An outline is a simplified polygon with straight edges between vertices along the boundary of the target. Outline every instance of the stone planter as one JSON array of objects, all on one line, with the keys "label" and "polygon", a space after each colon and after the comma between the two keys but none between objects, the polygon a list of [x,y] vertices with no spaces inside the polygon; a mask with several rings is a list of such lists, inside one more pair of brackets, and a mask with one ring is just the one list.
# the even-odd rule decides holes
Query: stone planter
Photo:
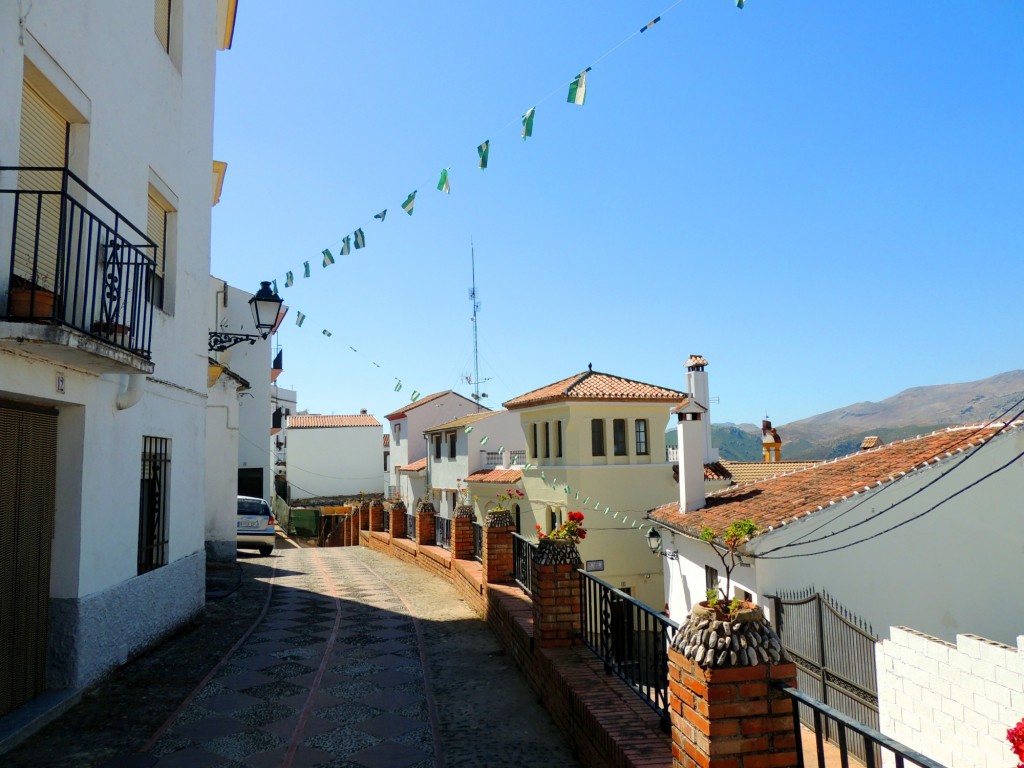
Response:
[{"label": "stone planter", "polygon": [[672,647],[692,662],[703,669],[730,667],[756,666],[760,664],[779,664],[787,661],[779,638],[764,616],[763,611],[754,604],[744,603],[734,612],[728,612],[728,606],[711,608],[702,603],[695,607],[674,638]]},{"label": "stone planter", "polygon": [[476,517],[472,506],[463,504],[456,507],[453,517],[453,519],[467,519],[475,521]]},{"label": "stone planter", "polygon": [[571,539],[555,539],[547,537],[540,540],[534,554],[534,563],[552,565],[571,565],[578,566],[582,561],[576,544]]},{"label": "stone planter", "polygon": [[515,522],[512,513],[508,510],[501,508],[493,508],[485,515],[484,524],[484,528],[515,528]]}]

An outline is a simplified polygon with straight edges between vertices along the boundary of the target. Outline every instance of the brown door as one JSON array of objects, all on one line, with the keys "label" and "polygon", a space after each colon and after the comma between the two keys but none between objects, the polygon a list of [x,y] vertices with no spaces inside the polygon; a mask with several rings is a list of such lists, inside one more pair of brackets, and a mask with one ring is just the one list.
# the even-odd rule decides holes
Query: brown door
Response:
[{"label": "brown door", "polygon": [[0,401],[0,715],[6,714],[40,694],[45,689],[51,547],[54,527],[57,422],[57,412]]}]

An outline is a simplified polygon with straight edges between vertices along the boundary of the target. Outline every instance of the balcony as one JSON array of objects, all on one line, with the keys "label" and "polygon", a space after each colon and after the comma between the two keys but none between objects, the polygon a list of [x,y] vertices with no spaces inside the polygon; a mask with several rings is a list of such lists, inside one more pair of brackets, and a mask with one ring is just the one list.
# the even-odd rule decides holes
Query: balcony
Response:
[{"label": "balcony", "polygon": [[155,369],[151,359],[153,295],[163,288],[156,266],[157,245],[67,168],[0,167],[0,253],[11,255],[6,276],[0,272],[0,289],[6,277],[5,305],[0,313],[0,346],[32,353],[62,363],[77,365],[96,372],[150,373]]}]

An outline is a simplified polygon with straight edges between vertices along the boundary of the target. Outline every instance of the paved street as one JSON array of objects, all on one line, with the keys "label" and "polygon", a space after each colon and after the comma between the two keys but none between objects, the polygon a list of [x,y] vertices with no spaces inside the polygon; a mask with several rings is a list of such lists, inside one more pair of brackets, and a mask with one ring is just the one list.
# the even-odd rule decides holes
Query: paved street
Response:
[{"label": "paved street", "polygon": [[[359,547],[325,549],[278,549],[273,558],[246,561],[242,569],[265,573],[258,618],[154,734],[139,734],[139,748],[87,765],[114,766],[330,766],[334,768],[424,768],[431,766],[577,765],[556,727],[493,637],[448,584],[408,565]],[[58,755],[49,763],[36,743],[19,764],[19,750],[4,758],[9,764],[63,765]]]}]

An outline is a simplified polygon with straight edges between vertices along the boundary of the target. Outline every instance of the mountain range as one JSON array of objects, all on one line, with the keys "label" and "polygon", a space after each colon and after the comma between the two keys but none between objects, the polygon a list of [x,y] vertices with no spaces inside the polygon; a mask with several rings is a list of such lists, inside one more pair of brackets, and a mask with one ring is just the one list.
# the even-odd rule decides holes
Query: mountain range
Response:
[{"label": "mountain range", "polygon": [[[974,382],[913,387],[879,402],[864,401],[783,425],[774,425],[782,438],[782,459],[787,460],[829,459],[855,452],[865,436],[874,435],[886,442],[931,432],[938,428],[969,423],[982,423],[995,418],[1014,416],[1019,411],[1024,399],[1024,370],[1014,370]],[[712,441],[723,459],[742,461],[760,461],[762,457],[760,425],[732,424],[712,424]]]}]

